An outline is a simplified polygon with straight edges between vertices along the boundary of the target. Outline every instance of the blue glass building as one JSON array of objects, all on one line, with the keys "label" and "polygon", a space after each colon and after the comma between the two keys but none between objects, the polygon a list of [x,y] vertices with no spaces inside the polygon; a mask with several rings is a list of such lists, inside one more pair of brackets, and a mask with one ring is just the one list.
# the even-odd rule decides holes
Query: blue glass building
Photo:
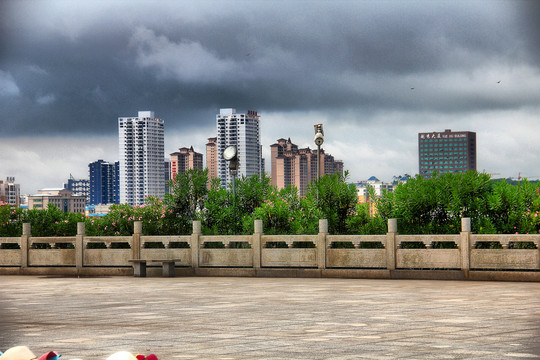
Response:
[{"label": "blue glass building", "polygon": [[90,205],[107,204],[118,204],[120,195],[119,192],[119,162],[111,163],[103,160],[99,160],[89,164],[90,194]]}]

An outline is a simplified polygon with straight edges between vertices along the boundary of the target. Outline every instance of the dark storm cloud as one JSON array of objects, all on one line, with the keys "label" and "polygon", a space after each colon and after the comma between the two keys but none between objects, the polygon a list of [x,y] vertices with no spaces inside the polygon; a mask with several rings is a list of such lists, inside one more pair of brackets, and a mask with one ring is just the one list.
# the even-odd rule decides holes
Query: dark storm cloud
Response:
[{"label": "dark storm cloud", "polygon": [[79,134],[115,134],[117,117],[136,115],[137,110],[154,110],[157,116],[166,119],[168,129],[212,125],[218,107],[248,107],[262,111],[343,110],[352,108],[372,112],[384,110],[423,110],[447,112],[518,107],[537,100],[491,93],[481,86],[495,87],[498,78],[489,78],[481,69],[503,63],[531,65],[528,32],[517,29],[522,3],[500,2],[493,8],[486,2],[284,2],[100,2],[83,2],[76,6],[67,1],[9,1],[2,4],[0,76],[6,83],[0,90],[0,105],[3,110],[0,136],[70,133]]},{"label": "dark storm cloud", "polygon": [[524,1],[520,6],[518,15],[520,18],[519,24],[521,25],[522,32],[522,36],[525,41],[525,47],[528,52],[537,65],[540,64],[540,2],[536,1]]}]

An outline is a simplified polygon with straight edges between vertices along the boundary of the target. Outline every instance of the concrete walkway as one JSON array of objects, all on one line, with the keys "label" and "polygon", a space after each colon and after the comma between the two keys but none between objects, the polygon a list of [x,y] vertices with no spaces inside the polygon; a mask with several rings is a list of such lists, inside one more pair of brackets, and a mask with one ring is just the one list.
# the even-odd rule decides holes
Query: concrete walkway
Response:
[{"label": "concrete walkway", "polygon": [[540,283],[481,282],[407,280],[308,279],[294,278],[137,278],[129,277],[75,278],[16,276],[0,276],[0,350],[17,345],[27,345],[37,356],[52,349],[60,352],[64,359],[103,359],[120,350],[146,354],[153,353],[161,360],[186,359],[527,359],[540,358]]}]

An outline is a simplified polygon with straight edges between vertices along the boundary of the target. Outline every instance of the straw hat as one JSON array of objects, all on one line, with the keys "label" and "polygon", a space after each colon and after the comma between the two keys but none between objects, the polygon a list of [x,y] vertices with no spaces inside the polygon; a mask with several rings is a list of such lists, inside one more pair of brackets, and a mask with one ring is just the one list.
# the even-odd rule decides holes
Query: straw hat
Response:
[{"label": "straw hat", "polygon": [[29,360],[36,359],[36,356],[30,351],[28,347],[24,346],[17,346],[11,348],[7,350],[1,355],[0,356],[0,360]]},{"label": "straw hat", "polygon": [[137,360],[135,356],[130,353],[126,351],[122,351],[120,352],[114,353],[114,354],[110,356],[105,360]]}]

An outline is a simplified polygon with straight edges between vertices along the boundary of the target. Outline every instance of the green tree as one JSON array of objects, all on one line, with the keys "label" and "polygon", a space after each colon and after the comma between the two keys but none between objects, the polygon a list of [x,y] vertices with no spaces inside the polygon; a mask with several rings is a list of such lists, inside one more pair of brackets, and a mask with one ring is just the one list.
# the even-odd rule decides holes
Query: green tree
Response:
[{"label": "green tree", "polygon": [[176,175],[174,179],[169,182],[170,193],[165,195],[165,201],[168,207],[176,217],[176,227],[179,233],[185,233],[190,231],[191,221],[201,217],[200,213],[202,212],[207,201],[209,192],[207,187],[208,177],[208,170],[192,169],[188,169],[185,173]]},{"label": "green tree", "polygon": [[77,232],[77,223],[84,221],[84,214],[65,213],[56,207],[55,205],[49,204],[47,209],[35,209],[23,211],[22,222],[30,223],[32,236],[40,237],[47,236],[74,236]]},{"label": "green tree", "polygon": [[14,205],[6,204],[0,204],[0,237],[16,237],[21,235],[22,231],[22,209]]},{"label": "green tree", "polygon": [[498,182],[492,182],[488,174],[471,171],[466,173],[452,174],[435,174],[429,180],[419,176],[397,186],[393,192],[385,194],[376,201],[376,206],[382,219],[397,218],[399,231],[405,234],[437,234],[456,233],[460,231],[461,218],[466,217],[471,218],[472,232],[483,233],[506,233],[535,231],[536,227],[528,215],[534,207],[534,203],[538,196],[538,185],[524,181],[518,186],[511,185],[504,181]]},{"label": "green tree", "polygon": [[238,180],[236,182],[236,190],[235,203],[239,212],[244,215],[249,215],[253,213],[257,207],[259,207],[267,198],[268,194],[275,190],[270,184],[270,179],[265,175],[261,176],[255,175],[248,177],[243,176]]},{"label": "green tree", "polygon": [[530,183],[526,180],[520,182],[518,186],[512,185],[503,180],[494,184],[492,194],[491,192],[487,198],[488,211],[487,215],[498,233],[513,233],[517,232],[522,233],[535,232],[535,226],[530,221],[529,216],[532,209],[534,209],[538,199],[538,185]]},{"label": "green tree", "polygon": [[352,214],[358,201],[358,199],[355,185],[345,183],[349,173],[346,172],[343,176],[339,174],[325,175],[318,180],[310,183],[306,197],[306,199],[314,204],[319,209],[322,216],[328,220],[329,228],[329,232],[335,234],[342,234],[347,233],[347,217]]},{"label": "green tree", "polygon": [[300,205],[298,197],[298,190],[294,187],[288,186],[278,192],[274,188],[268,195],[264,201],[254,210],[253,215],[245,218],[244,225],[245,232],[252,230],[254,220],[263,220],[263,225],[264,233],[269,234],[291,234],[292,232],[295,216],[298,212]]}]

